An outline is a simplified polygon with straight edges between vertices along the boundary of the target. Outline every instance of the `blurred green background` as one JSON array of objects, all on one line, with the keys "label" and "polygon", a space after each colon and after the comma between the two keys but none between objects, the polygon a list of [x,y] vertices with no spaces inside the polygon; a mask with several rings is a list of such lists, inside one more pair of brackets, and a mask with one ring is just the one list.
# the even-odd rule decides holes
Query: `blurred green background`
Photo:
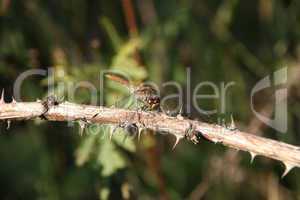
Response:
[{"label": "blurred green background", "polygon": [[[127,73],[137,82],[149,80],[159,84],[172,80],[181,84],[184,89],[187,85],[186,69],[191,69],[191,88],[201,81],[210,81],[218,86],[223,82],[227,83],[233,81],[237,84],[228,91],[226,98],[226,111],[221,113],[219,100],[205,100],[197,103],[204,109],[218,108],[218,115],[210,116],[208,120],[216,124],[218,117],[233,114],[240,129],[255,134],[296,145],[300,144],[299,73],[300,39],[300,2],[296,0],[256,0],[252,1],[226,0],[199,1],[195,0],[135,0],[115,0],[111,1],[91,0],[25,0],[0,0],[0,86],[6,90],[6,101],[10,101],[13,93],[14,82],[21,73],[30,69],[52,69],[55,76],[54,83],[55,92],[69,100],[79,103],[89,103],[91,99],[89,92],[86,88],[78,88],[71,100],[68,94],[68,88],[62,86],[68,84],[72,86],[81,81],[88,81],[96,86],[98,98],[97,103],[100,104],[99,95],[104,95],[106,105],[113,105],[120,96],[124,95],[124,88],[112,85],[105,91],[101,90],[99,76],[102,71],[109,69],[118,69]],[[98,134],[86,134],[80,138],[78,124],[69,127],[66,123],[36,120],[23,122],[12,122],[11,130],[6,130],[6,124],[2,123],[0,142],[0,199],[268,199],[272,200],[285,199],[300,199],[300,169],[294,169],[284,179],[280,179],[283,169],[283,164],[263,157],[256,158],[250,165],[250,154],[243,152],[238,152],[203,140],[198,146],[183,140],[173,152],[172,146],[175,139],[171,136],[149,133],[143,135],[141,141],[127,139],[124,143],[122,135],[114,137],[112,141],[102,135],[108,132],[108,127],[103,126]],[[285,66],[289,69],[288,100],[288,133],[282,134],[267,127],[254,117],[249,105],[251,89],[260,79]],[[32,101],[47,96],[47,78],[42,76],[31,76],[22,83],[21,97],[23,101]],[[272,94],[273,88],[258,93],[255,97],[255,107],[266,115],[272,116]],[[184,108],[185,115],[193,119],[206,118],[193,109],[189,112]],[[171,87],[163,87],[162,95],[177,92]],[[170,101],[166,106],[171,108],[176,105],[176,101]],[[210,94],[212,89],[204,88],[200,92]],[[190,104],[185,96],[185,105]]]}]

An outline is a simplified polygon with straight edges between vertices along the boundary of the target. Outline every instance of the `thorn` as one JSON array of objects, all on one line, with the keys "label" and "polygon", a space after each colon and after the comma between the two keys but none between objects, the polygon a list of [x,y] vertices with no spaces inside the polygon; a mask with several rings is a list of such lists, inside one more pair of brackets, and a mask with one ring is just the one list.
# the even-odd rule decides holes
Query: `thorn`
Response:
[{"label": "thorn", "polygon": [[112,138],[112,137],[118,127],[119,126],[113,126],[113,128],[110,132],[110,135],[109,138],[111,142]]},{"label": "thorn", "polygon": [[86,122],[85,122],[81,120],[79,120],[80,132],[79,131],[80,136],[82,136],[84,132],[84,130],[86,126]]},{"label": "thorn", "polygon": [[12,102],[10,102],[14,104],[17,103],[15,99],[14,98],[13,96],[12,98]]},{"label": "thorn", "polygon": [[180,114],[179,113],[176,117],[177,119],[182,120],[185,118]]},{"label": "thorn", "polygon": [[281,177],[282,178],[284,178],[295,166],[295,165],[288,163],[284,163],[285,167],[285,170]]},{"label": "thorn", "polygon": [[219,140],[218,139],[214,139],[212,140],[214,143],[215,144],[219,143]]},{"label": "thorn", "polygon": [[184,138],[182,137],[184,136],[176,135],[175,134],[176,140],[172,148],[173,151],[179,142],[180,140],[180,139]]},{"label": "thorn", "polygon": [[1,97],[0,100],[0,104],[1,104],[5,103],[4,98],[4,89],[2,89]]},{"label": "thorn", "polygon": [[170,116],[170,111],[168,110],[164,112],[167,116]]},{"label": "thorn", "polygon": [[233,120],[233,116],[231,113],[231,123],[229,129],[232,130],[232,131],[237,129],[235,125],[234,118]]},{"label": "thorn", "polygon": [[11,121],[12,120],[7,120],[7,125],[6,129],[9,130],[10,129]]},{"label": "thorn", "polygon": [[250,163],[252,164],[254,160],[257,155],[257,154],[253,152],[249,152],[251,157]]},{"label": "thorn", "polygon": [[183,106],[182,104],[179,111],[179,115],[182,115]]},{"label": "thorn", "polygon": [[140,141],[141,136],[143,129],[139,129],[138,132],[138,141]]}]

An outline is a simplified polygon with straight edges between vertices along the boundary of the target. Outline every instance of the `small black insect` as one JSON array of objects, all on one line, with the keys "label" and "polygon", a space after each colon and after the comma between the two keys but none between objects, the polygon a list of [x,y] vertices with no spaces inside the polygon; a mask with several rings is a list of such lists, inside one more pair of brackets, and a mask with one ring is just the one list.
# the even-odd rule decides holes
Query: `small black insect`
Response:
[{"label": "small black insect", "polygon": [[49,95],[51,96],[48,96],[45,98],[46,99],[42,101],[42,104],[44,108],[44,110],[40,117],[43,119],[48,119],[45,116],[45,115],[53,105],[54,106],[60,105],[58,104],[60,103],[58,99],[55,95]]},{"label": "small black insect", "polygon": [[158,111],[160,107],[160,98],[158,94],[158,92],[153,86],[145,84],[133,85],[135,84],[130,83],[130,81],[120,74],[111,72],[107,72],[105,75],[107,78],[111,80],[119,83],[125,86],[129,89],[130,92],[141,105],[140,108],[145,111]]}]

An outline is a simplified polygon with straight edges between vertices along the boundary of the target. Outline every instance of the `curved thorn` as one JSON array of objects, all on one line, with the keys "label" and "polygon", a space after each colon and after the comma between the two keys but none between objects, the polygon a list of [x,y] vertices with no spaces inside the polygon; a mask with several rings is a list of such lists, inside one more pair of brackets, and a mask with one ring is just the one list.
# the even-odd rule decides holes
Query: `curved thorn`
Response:
[{"label": "curved thorn", "polygon": [[284,163],[285,167],[285,170],[281,177],[282,178],[284,178],[295,166],[295,165],[288,163]]},{"label": "curved thorn", "polygon": [[0,101],[0,105],[1,104],[5,103],[4,98],[4,89],[2,89]]},{"label": "curved thorn", "polygon": [[249,152],[251,156],[250,164],[251,163],[252,164],[254,160],[257,155],[257,154],[253,152]]},{"label": "curved thorn", "polygon": [[182,139],[183,136],[177,135],[175,135],[176,139],[176,140],[172,148],[173,151],[179,142],[181,138]]},{"label": "curved thorn", "polygon": [[11,120],[7,120],[7,125],[6,129],[9,130],[11,125]]}]

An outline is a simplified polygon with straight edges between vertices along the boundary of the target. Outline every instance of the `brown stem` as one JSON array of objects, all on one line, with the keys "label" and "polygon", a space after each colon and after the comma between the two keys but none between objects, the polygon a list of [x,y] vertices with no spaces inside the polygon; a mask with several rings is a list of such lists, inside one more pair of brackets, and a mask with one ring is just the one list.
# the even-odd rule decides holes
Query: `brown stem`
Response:
[{"label": "brown stem", "polygon": [[[131,38],[134,38],[138,36],[138,30],[137,26],[136,17],[133,6],[133,4],[131,0],[122,0],[122,5],[125,16],[127,27]],[[136,48],[136,50],[134,54],[135,59],[139,65],[142,65],[142,60],[139,52]]]},{"label": "brown stem", "polygon": [[133,7],[131,0],[122,0],[122,4],[124,12],[126,19],[126,23],[129,30],[130,35],[135,36],[138,34],[138,29],[137,29],[135,13]]},{"label": "brown stem", "polygon": [[[237,130],[230,130],[224,127],[214,124],[210,124],[199,121],[187,119],[180,116],[174,117],[168,116],[163,113],[155,112],[146,112],[122,109],[102,107],[78,104],[68,102],[64,102],[58,105],[51,106],[45,116],[48,121],[74,121],[83,119],[90,123],[112,124],[116,125],[123,122],[134,123],[140,128],[145,128],[160,132],[173,134],[178,140],[185,137],[190,140],[195,141],[195,137],[199,136],[199,133],[208,140],[215,143],[220,143],[235,149],[249,152],[252,156],[261,155],[283,162],[286,166],[286,170],[283,175],[286,175],[287,172],[294,167],[300,167],[300,147],[295,146],[281,142],[257,136]],[[36,118],[41,116],[45,109],[42,102],[19,102],[5,103],[1,100],[0,105],[0,120],[20,120]]]}]

